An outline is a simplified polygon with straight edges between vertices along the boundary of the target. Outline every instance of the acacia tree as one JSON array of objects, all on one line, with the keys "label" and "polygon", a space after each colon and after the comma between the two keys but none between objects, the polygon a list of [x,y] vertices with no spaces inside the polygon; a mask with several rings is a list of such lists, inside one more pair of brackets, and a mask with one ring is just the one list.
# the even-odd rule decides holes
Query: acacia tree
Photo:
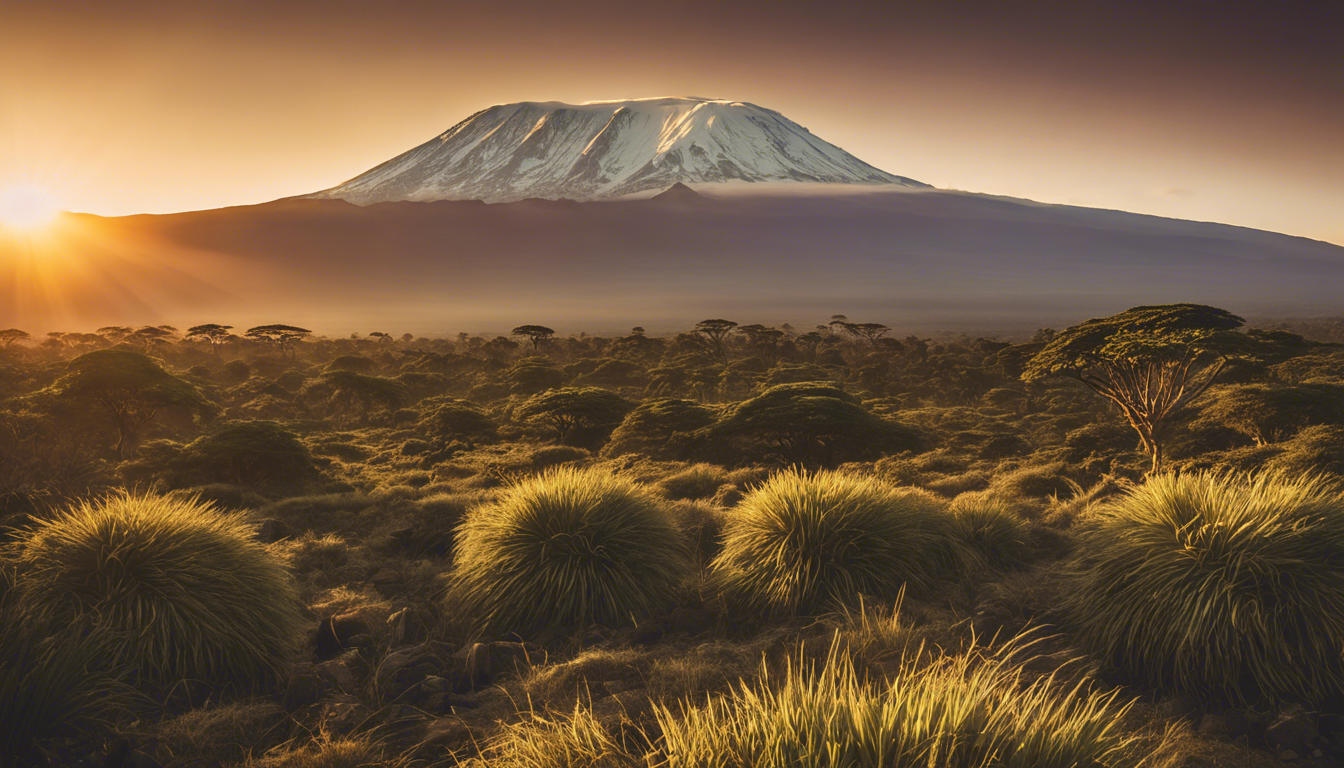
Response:
[{"label": "acacia tree", "polygon": [[563,443],[578,438],[605,440],[633,408],[631,403],[616,393],[603,389],[591,387],[567,387],[549,390],[533,396],[521,404],[513,415],[520,422],[537,422],[549,425],[555,432],[557,440]]},{"label": "acacia tree", "polygon": [[150,358],[140,353],[124,350],[107,349],[90,352],[73,359],[69,364],[67,374],[53,384],[51,390],[58,398],[97,406],[111,416],[119,435],[114,449],[123,457],[132,456],[139,443],[141,430],[163,410],[169,408],[183,408],[199,414],[209,413],[213,407],[192,384],[166,371]]},{"label": "acacia tree", "polygon": [[727,363],[727,352],[724,341],[737,329],[738,323],[722,319],[709,319],[699,322],[693,331],[706,337],[715,353],[723,362]]},{"label": "acacia tree", "polygon": [[1073,378],[1117,405],[1140,438],[1143,449],[1151,459],[1151,473],[1161,470],[1166,431],[1174,415],[1209,388],[1232,356],[1245,351],[1249,338],[1235,331],[1245,320],[1221,309],[1195,303],[1135,307],[1115,315],[1091,320],[1058,333],[1029,361],[1021,377],[1028,381],[1054,376]]},{"label": "acacia tree", "polygon": [[232,326],[216,324],[204,324],[190,327],[185,335],[184,339],[202,339],[209,342],[216,357],[219,357],[219,348],[227,339],[232,337],[231,330]]},{"label": "acacia tree", "polygon": [[528,338],[531,342],[535,351],[539,349],[540,344],[550,339],[556,332],[552,329],[538,325],[525,325],[514,328],[510,335],[521,336]]},{"label": "acacia tree", "polygon": [[29,333],[15,328],[0,330],[0,342],[4,342],[4,347],[7,348],[18,341],[30,338]]},{"label": "acacia tree", "polygon": [[281,324],[273,324],[254,327],[245,332],[245,336],[249,338],[269,341],[277,344],[282,354],[289,353],[291,357],[295,356],[294,343],[308,336],[313,332],[307,329]]}]

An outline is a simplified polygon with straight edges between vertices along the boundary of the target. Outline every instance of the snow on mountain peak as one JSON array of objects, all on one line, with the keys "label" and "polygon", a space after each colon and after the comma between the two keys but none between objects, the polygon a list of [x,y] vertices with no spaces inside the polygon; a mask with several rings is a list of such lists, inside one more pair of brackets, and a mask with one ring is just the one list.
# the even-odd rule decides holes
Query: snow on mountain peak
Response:
[{"label": "snow on mountain peak", "polygon": [[359,204],[401,200],[479,199],[491,203],[530,198],[600,199],[665,189],[679,182],[690,183],[780,181],[928,186],[878,169],[817,137],[777,112],[745,102],[687,97],[661,97],[571,104],[559,102],[522,102],[491,107],[471,116],[435,138],[336,187],[309,197],[342,199]]}]

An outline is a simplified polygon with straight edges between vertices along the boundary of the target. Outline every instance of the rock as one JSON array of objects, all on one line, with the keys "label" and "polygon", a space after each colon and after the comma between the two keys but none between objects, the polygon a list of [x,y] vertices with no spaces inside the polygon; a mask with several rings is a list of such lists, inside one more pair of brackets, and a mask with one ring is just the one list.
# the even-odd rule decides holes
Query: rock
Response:
[{"label": "rock", "polygon": [[353,730],[367,721],[371,713],[360,701],[357,697],[345,694],[340,694],[323,704],[319,718],[321,728],[328,733],[337,734],[344,734]]},{"label": "rock", "polygon": [[344,660],[338,659],[332,659],[319,664],[315,667],[317,674],[330,680],[343,692],[347,694],[353,694],[357,693],[358,684],[354,675]]},{"label": "rock", "polygon": [[1284,761],[1295,761],[1300,759],[1300,755],[1296,752],[1290,749],[1286,750],[1279,751],[1279,758]]},{"label": "rock", "polygon": [[1294,705],[1284,710],[1274,722],[1266,729],[1265,736],[1266,741],[1272,748],[1305,754],[1310,751],[1312,743],[1316,741],[1319,735],[1318,726],[1315,715],[1299,705]]},{"label": "rock", "polygon": [[1199,700],[1195,696],[1188,694],[1184,694],[1167,699],[1158,704],[1156,708],[1158,716],[1164,719],[1188,719],[1193,721],[1198,720],[1201,708]]},{"label": "rock", "polygon": [[460,718],[452,716],[443,716],[427,721],[421,728],[420,742],[422,746],[431,746],[452,751],[468,745],[472,742],[472,734],[470,728]]},{"label": "rock", "polygon": [[496,641],[487,643],[476,643],[471,647],[466,660],[466,672],[473,687],[481,687],[506,674],[520,673],[531,667],[531,657],[540,650],[522,643]]},{"label": "rock", "polygon": [[282,699],[282,707],[287,712],[292,713],[305,706],[315,703],[321,698],[324,687],[320,677],[314,665],[307,663],[295,665],[288,679]]},{"label": "rock", "polygon": [[403,648],[388,654],[378,666],[374,676],[381,696],[398,699],[431,675],[438,675],[443,664],[427,645],[421,644]]},{"label": "rock", "polygon": [[360,635],[371,636],[371,630],[367,622],[354,613],[348,613],[330,618],[321,622],[315,635],[313,641],[318,658],[330,658],[338,654],[344,649],[351,646],[352,639]]},{"label": "rock", "polygon": [[1200,719],[1197,730],[1199,735],[1208,739],[1229,740],[1233,737],[1227,721],[1223,716],[1206,714]]}]

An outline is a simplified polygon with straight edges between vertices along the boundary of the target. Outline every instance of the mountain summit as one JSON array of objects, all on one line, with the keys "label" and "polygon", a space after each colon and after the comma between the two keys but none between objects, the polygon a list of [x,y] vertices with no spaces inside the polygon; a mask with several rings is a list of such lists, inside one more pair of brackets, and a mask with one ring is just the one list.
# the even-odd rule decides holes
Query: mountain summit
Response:
[{"label": "mountain summit", "polygon": [[500,203],[528,198],[601,199],[665,189],[677,183],[708,183],[733,181],[849,183],[925,187],[929,185],[882,171],[817,137],[779,113],[745,102],[695,98],[657,98],[568,104],[557,102],[524,102],[495,106],[478,112],[437,137],[338,186],[308,197],[341,199],[361,205],[387,201],[480,200]]}]

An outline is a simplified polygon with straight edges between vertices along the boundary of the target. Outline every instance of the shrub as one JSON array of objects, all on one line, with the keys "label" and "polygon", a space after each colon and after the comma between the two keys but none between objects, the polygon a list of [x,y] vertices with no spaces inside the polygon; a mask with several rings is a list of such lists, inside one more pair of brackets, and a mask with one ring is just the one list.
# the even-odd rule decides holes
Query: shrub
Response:
[{"label": "shrub", "polygon": [[527,357],[518,361],[503,374],[503,379],[511,393],[527,396],[536,394],[551,389],[559,388],[564,384],[565,374],[548,359],[543,357]]},{"label": "shrub", "polygon": [[1256,476],[1206,473],[1155,476],[1095,513],[1096,525],[1079,549],[1086,553],[1074,576],[1069,607],[1080,642],[1135,677],[1158,687],[1236,703],[1281,700],[1315,702],[1344,689],[1344,604],[1336,598],[1344,592],[1344,500],[1338,487],[1316,478],[1263,474]]},{"label": "shrub", "polygon": [[369,358],[359,355],[343,355],[334,359],[325,366],[325,372],[338,371],[349,371],[362,374],[370,374],[376,367],[376,363]]},{"label": "shrub", "polygon": [[1273,386],[1256,384],[1229,386],[1215,391],[1192,426],[1217,425],[1232,429],[1261,445],[1289,438],[1305,427],[1315,424],[1339,425],[1344,422],[1344,386],[1337,384],[1315,383],[1285,386]]},{"label": "shrub", "polygon": [[421,405],[420,427],[426,436],[441,443],[461,441],[469,445],[493,441],[497,436],[495,424],[480,407],[467,401],[443,397],[426,400]]},{"label": "shrub", "polygon": [[643,403],[628,414],[611,436],[610,442],[602,452],[608,457],[631,453],[641,453],[655,458],[680,459],[685,446],[678,442],[678,435],[686,435],[709,426],[714,420],[714,412],[710,408],[691,401],[675,399],[660,399]]},{"label": "shrub", "polygon": [[633,408],[631,403],[616,393],[594,387],[568,387],[548,390],[533,396],[521,404],[515,413],[517,421],[543,424],[553,429],[558,442],[589,446],[603,443]]},{"label": "shrub", "polygon": [[125,494],[73,507],[29,528],[11,548],[19,576],[14,592],[23,606],[43,606],[59,619],[73,621],[81,615],[98,615],[98,630],[119,638],[118,652],[108,661],[133,669],[139,686],[164,690],[183,680],[244,686],[272,680],[301,641],[304,619],[291,580],[282,562],[254,538],[254,529],[197,501]]},{"label": "shrub", "polygon": [[1136,766],[1143,762],[1144,743],[1119,727],[1131,705],[1118,705],[1116,692],[1100,693],[1083,686],[1066,687],[1047,676],[1027,685],[1011,654],[1024,644],[1014,643],[1006,650],[991,656],[978,649],[923,665],[907,657],[888,681],[876,686],[861,679],[850,660],[834,647],[820,667],[793,661],[779,681],[773,682],[764,666],[759,685],[744,684],[731,694],[679,714],[664,706],[656,707],[668,768],[688,768],[706,765],[763,768],[820,768],[839,765],[921,768],[925,766],[1067,768],[1078,766]]},{"label": "shrub", "polygon": [[954,565],[964,573],[978,571],[986,567],[999,569],[1008,568],[1025,562],[1030,554],[1030,531],[1028,525],[1013,506],[1003,499],[981,493],[966,493],[954,499],[942,520],[948,548]]},{"label": "shrub", "polygon": [[664,478],[656,484],[658,488],[668,499],[703,499],[712,498],[721,486],[728,482],[728,476],[723,468],[715,465],[699,463]]},{"label": "shrub", "polygon": [[230,424],[187,445],[171,463],[171,469],[183,484],[228,483],[249,486],[273,485],[291,487],[300,486],[317,474],[309,449],[292,433],[274,421],[251,421]]},{"label": "shrub", "polygon": [[722,551],[712,567],[730,598],[758,610],[782,614],[810,613],[855,601],[862,595],[893,600],[907,583],[920,588],[927,585],[938,502],[924,491],[895,488],[875,479],[826,470],[814,474],[793,470],[777,474],[744,497],[725,526]]},{"label": "shrub", "polygon": [[688,571],[688,556],[680,534],[654,495],[624,479],[600,471],[558,468],[505,488],[497,502],[473,509],[458,531],[452,591],[464,616],[488,633],[512,632],[527,634],[548,627],[585,627],[589,625],[625,623],[646,616],[669,602]]},{"label": "shrub", "polygon": [[919,447],[918,433],[909,428],[871,413],[853,396],[831,385],[822,383],[780,384],[733,407],[702,436],[711,450],[732,444],[739,456],[745,452],[747,460],[758,460],[769,456],[809,465],[832,466],[847,461],[875,460],[885,453],[895,453]]}]

